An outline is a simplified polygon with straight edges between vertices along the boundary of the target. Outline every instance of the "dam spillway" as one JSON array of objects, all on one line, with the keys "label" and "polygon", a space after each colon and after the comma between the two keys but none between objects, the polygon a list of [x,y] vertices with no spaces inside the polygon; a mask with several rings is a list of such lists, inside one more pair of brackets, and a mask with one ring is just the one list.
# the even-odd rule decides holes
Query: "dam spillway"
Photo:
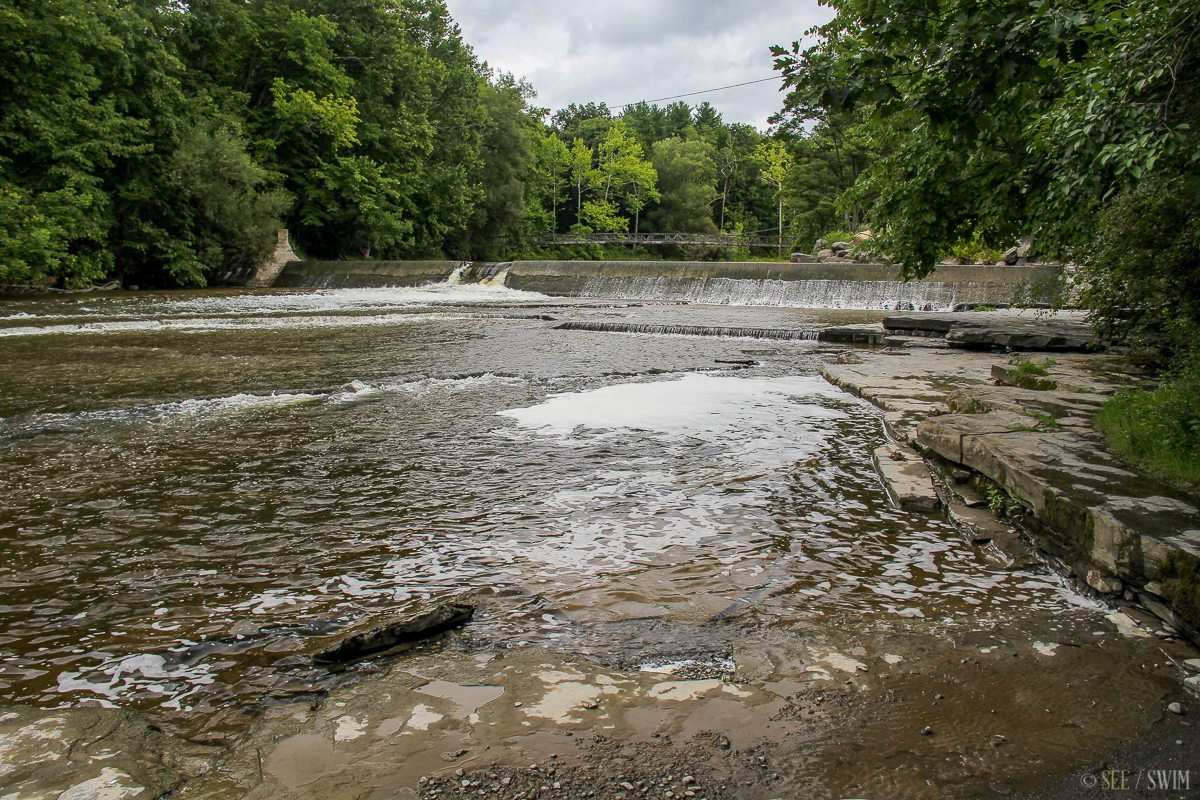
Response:
[{"label": "dam spillway", "polygon": [[1061,273],[1058,266],[969,266],[941,265],[927,280],[899,281],[897,267],[877,264],[823,263],[580,261],[520,261],[498,264],[443,261],[314,261],[289,263],[274,285],[278,287],[307,288],[401,287],[455,280],[503,285],[513,289],[551,296],[729,305],[874,310],[948,310],[965,305],[1041,304],[1051,302]]}]

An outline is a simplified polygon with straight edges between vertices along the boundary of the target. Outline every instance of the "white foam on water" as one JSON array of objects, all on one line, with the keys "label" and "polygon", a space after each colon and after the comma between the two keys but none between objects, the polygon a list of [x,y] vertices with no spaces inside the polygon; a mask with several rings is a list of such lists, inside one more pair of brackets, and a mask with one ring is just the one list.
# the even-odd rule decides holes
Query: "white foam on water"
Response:
[{"label": "white foam on water", "polygon": [[[166,330],[192,332],[250,329],[269,330],[322,327],[362,327],[409,324],[429,319],[471,319],[470,315],[449,316],[396,313],[445,306],[518,305],[549,300],[546,295],[506,288],[499,278],[476,284],[462,283],[459,270],[445,282],[416,287],[332,289],[294,292],[225,294],[178,299],[156,296],[119,302],[100,302],[70,308],[68,314],[32,315],[22,312],[0,319],[37,319],[43,324],[0,327],[0,336],[17,336],[135,332]],[[84,313],[111,319],[93,322],[76,322]]]},{"label": "white foam on water", "polygon": [[181,401],[120,409],[108,409],[71,413],[53,413],[37,414],[25,419],[0,419],[0,433],[7,427],[18,429],[25,427],[53,427],[61,425],[87,425],[99,422],[129,422],[136,421],[155,422],[168,421],[180,418],[195,418],[290,406],[324,400],[326,396],[306,393],[282,393],[265,395],[240,393],[232,396],[203,399],[189,399]]},{"label": "white foam on water", "polygon": [[750,473],[765,475],[777,473],[822,450],[835,430],[833,423],[848,414],[836,405],[847,403],[845,396],[818,377],[754,378],[690,374],[674,380],[613,385],[589,391],[553,395],[539,405],[499,412],[520,426],[504,432],[514,438],[540,437],[558,446],[581,449],[609,446],[613,439],[633,443],[650,458],[649,462],[597,473],[589,482],[565,486],[542,497],[539,502],[564,523],[553,538],[525,543],[521,558],[562,569],[593,573],[601,567],[618,568],[673,547],[711,543],[709,557],[732,564],[744,557],[739,538],[722,538],[762,512],[769,500],[763,489],[739,484],[736,492],[729,491],[730,479]]},{"label": "white foam on water", "polygon": [[572,444],[584,433],[637,433],[677,441],[691,439],[728,448],[730,459],[748,465],[775,469],[796,460],[817,447],[828,432],[830,421],[846,417],[845,411],[818,404],[824,398],[844,398],[844,394],[818,377],[749,378],[688,374],[678,379],[646,383],[619,384],[585,392],[558,394],[535,406],[498,412],[528,430]]},{"label": "white foam on water", "polygon": [[380,384],[379,389],[383,391],[409,393],[419,395],[443,392],[464,392],[494,388],[498,386],[513,386],[522,384],[524,379],[487,373],[488,374],[451,378],[427,378],[408,382]]}]

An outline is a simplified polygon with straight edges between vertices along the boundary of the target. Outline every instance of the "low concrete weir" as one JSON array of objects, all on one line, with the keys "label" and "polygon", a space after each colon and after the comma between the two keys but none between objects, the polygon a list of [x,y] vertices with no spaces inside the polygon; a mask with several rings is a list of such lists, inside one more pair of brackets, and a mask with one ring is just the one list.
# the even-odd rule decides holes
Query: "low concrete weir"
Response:
[{"label": "low concrete weir", "polygon": [[808,330],[682,325],[661,325],[609,322],[583,321],[571,321],[556,326],[558,330],[663,335],[702,336],[785,340],[814,341],[819,339],[820,330]]},{"label": "low concrete weir", "polygon": [[447,281],[457,268],[466,266],[465,262],[431,261],[297,261],[287,264],[272,285],[283,288],[350,288],[383,287],[410,287]]},{"label": "low concrete weir", "polygon": [[501,281],[510,288],[555,296],[740,305],[757,305],[876,310],[949,310],[961,305],[1035,304],[1049,301],[1060,274],[1057,266],[941,266],[927,280],[900,282],[896,267],[877,264],[837,263],[761,263],[573,261],[526,261],[471,265],[451,261],[381,262],[298,262],[288,265],[274,285],[284,287],[335,288],[378,286],[411,286],[454,279],[468,282]]}]

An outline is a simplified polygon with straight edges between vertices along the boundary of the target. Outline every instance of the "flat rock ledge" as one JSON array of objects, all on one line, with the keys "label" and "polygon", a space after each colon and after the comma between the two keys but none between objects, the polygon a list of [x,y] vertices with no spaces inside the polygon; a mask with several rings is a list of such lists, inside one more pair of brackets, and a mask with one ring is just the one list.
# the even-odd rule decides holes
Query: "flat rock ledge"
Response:
[{"label": "flat rock ledge", "polygon": [[1095,352],[1103,349],[1102,342],[1082,312],[1066,311],[1055,312],[1023,309],[1009,309],[988,312],[944,313],[928,313],[920,312],[897,314],[884,318],[882,328],[892,335],[940,338],[950,346],[970,349],[1072,352]]},{"label": "flat rock ledge", "polygon": [[897,445],[876,451],[875,462],[892,498],[903,507],[928,510],[928,495],[913,468],[919,453],[938,466],[936,482],[949,517],[975,542],[993,541],[1014,558],[1018,546],[1003,537],[999,518],[982,505],[1008,506],[1030,544],[1100,595],[1136,603],[1162,621],[1163,635],[1178,634],[1200,643],[1200,514],[1194,498],[1138,474],[1108,452],[1093,424],[1094,413],[1115,390],[1138,382],[1113,356],[1056,352],[1052,358],[1033,359],[1045,373],[1039,390],[1006,385],[1017,379],[1019,362],[1011,354],[918,346],[917,340],[898,336],[887,349],[850,351],[821,370],[827,380],[881,408],[886,429]]}]

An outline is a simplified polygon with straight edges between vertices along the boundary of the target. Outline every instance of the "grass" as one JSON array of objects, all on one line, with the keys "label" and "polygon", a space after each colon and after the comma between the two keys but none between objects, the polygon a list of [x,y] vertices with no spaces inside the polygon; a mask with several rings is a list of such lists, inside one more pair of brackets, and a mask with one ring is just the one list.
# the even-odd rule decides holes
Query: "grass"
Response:
[{"label": "grass", "polygon": [[1106,435],[1111,450],[1148,474],[1194,491],[1200,487],[1200,360],[1193,361],[1152,389],[1126,390],[1119,392],[1101,408],[1096,417],[1096,425]]},{"label": "grass", "polygon": [[1047,378],[1049,374],[1049,368],[1056,363],[1053,359],[1048,358],[1039,364],[1033,360],[1015,359],[1009,362],[1014,367],[1010,378],[1012,385],[1022,388],[1040,391],[1053,390],[1057,388],[1057,383]]}]

